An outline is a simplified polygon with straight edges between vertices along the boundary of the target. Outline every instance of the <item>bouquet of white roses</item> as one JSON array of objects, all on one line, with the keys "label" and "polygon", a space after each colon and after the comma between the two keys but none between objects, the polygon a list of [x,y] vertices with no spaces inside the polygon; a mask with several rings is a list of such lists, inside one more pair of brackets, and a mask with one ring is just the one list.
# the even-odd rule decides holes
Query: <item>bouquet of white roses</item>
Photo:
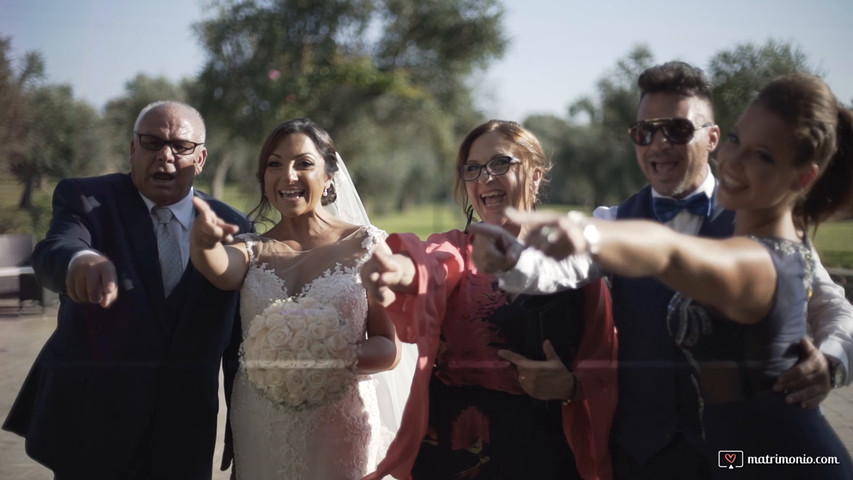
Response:
[{"label": "bouquet of white roses", "polygon": [[279,404],[297,408],[307,408],[341,398],[355,376],[352,369],[356,362],[356,346],[350,342],[346,335],[345,324],[334,307],[322,305],[310,297],[298,299],[288,299],[275,301],[252,320],[242,346],[242,362],[252,385],[271,400]]}]

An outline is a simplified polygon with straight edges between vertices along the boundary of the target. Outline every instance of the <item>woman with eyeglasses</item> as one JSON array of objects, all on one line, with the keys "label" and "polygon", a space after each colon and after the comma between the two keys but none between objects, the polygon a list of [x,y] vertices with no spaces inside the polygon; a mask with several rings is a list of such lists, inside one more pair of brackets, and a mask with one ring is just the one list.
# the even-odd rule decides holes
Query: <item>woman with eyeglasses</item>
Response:
[{"label": "woman with eyeglasses", "polygon": [[[387,306],[401,340],[418,343],[420,361],[398,435],[371,480],[390,474],[398,478],[433,479],[518,479],[599,479],[612,478],[607,441],[616,400],[615,369],[616,347],[608,290],[600,279],[581,289],[545,296],[511,295],[499,289],[495,276],[479,272],[471,261],[472,239],[467,228],[432,235],[424,242],[413,234],[392,234],[360,271],[367,293]],[[475,213],[483,222],[500,226],[517,237],[522,231],[503,214],[508,207],[532,212],[551,166],[535,136],[515,122],[492,120],[472,129],[458,150],[455,195],[471,221]]]},{"label": "woman with eyeglasses", "polygon": [[650,221],[603,221],[545,213],[509,213],[510,217],[531,230],[526,242],[558,258],[577,253],[591,253],[604,269],[629,277],[653,276],[678,292],[669,303],[667,322],[669,331],[694,368],[695,384],[701,395],[700,411],[708,455],[716,478],[853,479],[853,463],[846,449],[819,410],[786,402],[786,392],[773,391],[775,380],[803,356],[802,340],[807,337],[806,308],[813,289],[816,265],[807,232],[835,214],[850,216],[853,199],[853,112],[840,105],[828,86],[817,77],[800,74],[780,77],[764,88],[740,117],[719,153],[719,203],[736,213],[734,238],[719,240],[687,236]]}]

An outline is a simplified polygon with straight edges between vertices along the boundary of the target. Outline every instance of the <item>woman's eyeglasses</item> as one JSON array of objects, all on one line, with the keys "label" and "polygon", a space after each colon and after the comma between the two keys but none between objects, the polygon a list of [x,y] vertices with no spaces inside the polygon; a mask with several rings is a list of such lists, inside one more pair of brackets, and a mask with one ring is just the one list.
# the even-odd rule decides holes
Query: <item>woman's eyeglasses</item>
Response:
[{"label": "woman's eyeglasses", "polygon": [[714,126],[713,122],[708,122],[696,127],[690,120],[683,118],[659,118],[655,119],[637,121],[629,127],[628,132],[633,142],[639,146],[646,146],[651,144],[657,131],[660,130],[666,140],[671,143],[680,145],[688,143],[693,137],[696,131],[707,127]]},{"label": "woman's eyeglasses", "polygon": [[479,178],[483,170],[487,171],[490,176],[500,176],[506,174],[512,166],[521,164],[521,161],[509,156],[498,156],[494,157],[484,164],[468,163],[462,165],[458,167],[459,174],[464,181],[469,182],[473,182]]},{"label": "woman's eyeglasses", "polygon": [[138,132],[133,132],[139,137],[139,145],[148,150],[153,151],[158,151],[163,148],[164,145],[169,145],[175,155],[188,155],[193,153],[196,147],[205,144],[182,140],[165,140],[157,136],[148,134],[142,134]]}]

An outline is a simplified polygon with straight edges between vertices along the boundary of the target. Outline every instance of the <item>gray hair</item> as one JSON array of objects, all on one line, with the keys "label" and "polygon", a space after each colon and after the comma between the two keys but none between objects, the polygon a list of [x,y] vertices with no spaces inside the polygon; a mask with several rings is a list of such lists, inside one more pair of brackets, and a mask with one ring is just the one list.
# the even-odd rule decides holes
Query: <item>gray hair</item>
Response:
[{"label": "gray hair", "polygon": [[195,115],[201,128],[201,143],[206,142],[206,127],[202,116],[198,110],[190,105],[182,102],[170,100],[160,100],[151,103],[142,108],[137,117],[134,123],[133,130],[134,132],[138,131],[140,125],[145,116],[151,111],[164,106],[174,106],[186,109],[190,111],[192,115]]}]

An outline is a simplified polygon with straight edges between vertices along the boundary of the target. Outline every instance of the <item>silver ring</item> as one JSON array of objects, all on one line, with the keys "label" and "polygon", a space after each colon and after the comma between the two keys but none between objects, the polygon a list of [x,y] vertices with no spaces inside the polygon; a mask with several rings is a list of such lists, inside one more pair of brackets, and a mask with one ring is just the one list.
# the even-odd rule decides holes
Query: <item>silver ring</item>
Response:
[{"label": "silver ring", "polygon": [[556,243],[559,238],[559,232],[557,228],[553,226],[549,225],[544,225],[540,230],[540,234],[545,240],[547,244],[552,245]]}]

